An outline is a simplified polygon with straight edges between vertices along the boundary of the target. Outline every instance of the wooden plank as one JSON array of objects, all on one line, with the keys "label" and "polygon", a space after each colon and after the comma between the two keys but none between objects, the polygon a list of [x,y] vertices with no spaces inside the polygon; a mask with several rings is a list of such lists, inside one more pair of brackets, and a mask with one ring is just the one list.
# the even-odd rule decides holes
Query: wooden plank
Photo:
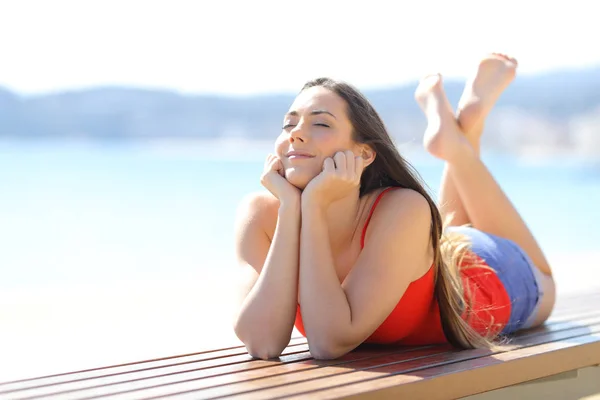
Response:
[{"label": "wooden plank", "polygon": [[[492,355],[498,355],[486,350],[470,350],[436,355],[425,360],[418,360],[406,362],[397,361],[361,370],[353,369],[342,371],[333,375],[323,376],[296,384],[288,385],[279,385],[278,387],[242,393],[226,398],[239,399],[291,398],[304,398],[309,394],[313,396],[324,390],[329,399],[332,388],[354,384],[350,390],[353,395],[357,393],[367,393],[374,390],[379,383],[379,379],[393,377],[393,379],[382,381],[390,387],[401,386],[420,378],[418,374],[429,374],[433,377],[449,372],[454,364],[462,361],[475,360]],[[561,332],[534,336],[533,340],[527,342],[522,346],[531,346],[551,342],[557,342],[562,346],[572,342],[564,339],[572,339],[571,335],[576,334],[587,335],[589,331],[582,328],[568,332],[566,336]],[[470,382],[463,377],[458,377],[459,384],[468,386]],[[428,387],[434,386],[440,396],[439,388],[446,386],[437,383]],[[332,392],[333,397],[341,395],[341,393]],[[194,398],[188,395],[180,398]],[[414,398],[411,396],[403,396],[403,398]],[[444,391],[444,396],[449,395]],[[200,393],[203,398],[204,393]]]},{"label": "wooden plank", "polygon": [[[268,393],[271,388],[276,387],[283,390],[285,396],[297,391],[301,391],[318,381],[329,387],[335,383],[331,379],[350,372],[373,370],[382,366],[390,366],[403,364],[405,368],[422,368],[440,362],[455,362],[466,353],[472,353],[455,351],[446,346],[438,346],[413,352],[402,352],[391,354],[387,351],[378,351],[379,357],[359,360],[348,360],[344,358],[327,362],[311,360],[289,365],[285,364],[264,370],[258,375],[247,376],[244,372],[203,379],[193,377],[189,374],[174,382],[165,381],[161,379],[159,384],[153,384],[150,380],[140,387],[120,391],[111,396],[112,399],[141,397],[146,398],[189,394],[189,398],[211,398],[217,396],[241,394],[239,395],[253,397],[249,394],[265,389]],[[576,335],[582,334],[582,328],[568,321],[560,325],[531,332],[520,337],[521,346],[528,337],[534,345],[547,340],[558,340],[560,334],[560,338],[566,338]],[[488,350],[483,350],[478,356],[488,355]],[[600,316],[593,321],[600,326]],[[348,354],[355,357],[360,351]],[[95,398],[95,395],[76,398]]]},{"label": "wooden plank", "polygon": [[[153,377],[163,378],[168,375],[174,376],[172,375],[176,375],[176,372],[170,372],[172,373],[157,375],[159,376],[150,376]],[[232,364],[230,370],[231,372],[235,372],[236,364]],[[144,381],[142,380],[146,378],[140,378],[137,374],[135,379],[132,380],[137,381]],[[92,386],[96,388],[97,388],[103,385],[97,385],[98,381],[94,381]],[[309,359],[310,357],[311,356],[307,353],[304,356],[299,358]],[[123,381],[127,383],[132,381],[131,377],[130,379]],[[277,362],[270,362],[272,366],[273,365],[277,365]],[[192,369],[187,371],[194,371],[194,372],[198,369],[196,368]],[[48,394],[53,393],[52,391],[48,392],[45,392]],[[43,393],[37,392],[36,395],[39,395]],[[213,370],[215,366],[211,366],[211,370]],[[60,389],[64,389],[63,385]],[[56,389],[54,389],[54,393],[56,393]],[[260,368],[258,365],[256,368]],[[139,370],[137,371],[132,371],[134,372],[138,372]],[[264,371],[259,372],[262,374],[263,372]],[[208,371],[204,371],[205,373]],[[23,393],[20,394],[23,395]]]},{"label": "wooden plank", "polygon": [[[152,393],[156,395],[166,392],[172,392],[174,387],[184,388],[191,387],[195,390],[206,388],[211,388],[219,392],[222,387],[229,387],[233,384],[241,384],[245,386],[255,381],[264,379],[271,376],[278,376],[293,373],[297,375],[312,373],[321,374],[315,370],[321,369],[326,365],[342,365],[352,361],[369,365],[380,362],[382,355],[382,350],[373,350],[369,352],[352,352],[347,359],[321,362],[310,359],[294,364],[287,363],[281,364],[268,370],[254,371],[247,372],[243,371],[218,376],[202,377],[195,373],[191,373],[180,377],[175,381],[156,380],[143,382],[136,389],[128,383],[116,388],[110,388],[113,395],[109,397],[116,399],[127,399],[138,395],[137,391],[141,390],[144,397],[148,396]],[[419,350],[407,351],[397,351],[393,354],[402,353],[412,353],[404,357],[409,358],[432,354],[441,351],[438,349],[428,348]],[[104,393],[94,391],[93,399],[98,394]]]},{"label": "wooden plank", "polygon": [[[79,398],[92,392],[94,396],[123,391],[124,385],[130,393],[132,388],[137,387],[144,389],[152,388],[153,384],[157,386],[170,385],[182,380],[186,381],[207,378],[213,378],[217,380],[231,382],[231,380],[241,379],[240,374],[247,379],[251,377],[263,377],[283,371],[288,371],[292,368],[299,371],[306,368],[315,368],[320,367],[319,363],[311,358],[309,351],[305,352],[284,356],[279,360],[266,361],[256,360],[251,363],[226,365],[207,368],[195,368],[189,370],[146,377],[138,373],[130,374],[128,379],[117,380],[121,377],[106,377],[112,380],[102,380],[97,379],[89,382],[70,382],[59,387],[51,386],[49,392],[39,388],[30,392],[24,391],[19,392],[20,399],[25,394],[37,396],[42,394],[46,396],[61,395],[61,399]],[[341,361],[335,360],[324,362],[328,364],[345,363],[351,360],[366,360],[379,357],[383,354],[380,348],[363,351],[358,351],[349,355],[347,360]],[[431,348],[436,346],[426,346],[414,348],[396,348],[394,352],[411,352],[425,348]],[[302,366],[291,366],[289,365],[303,361]],[[81,386],[73,386],[74,383],[79,383]],[[81,385],[87,383],[87,387]]]},{"label": "wooden plank", "polygon": [[[457,398],[480,393],[537,379],[551,375],[595,365],[600,362],[600,331],[591,334],[513,351],[467,361],[454,367],[448,372],[444,366],[425,370],[421,373],[411,373],[407,376],[394,376],[372,382],[368,384],[341,386],[318,393],[310,393],[311,398],[320,399],[344,398],[349,399],[379,399],[383,398],[440,399]],[[306,398],[307,392],[301,396],[289,398]],[[435,384],[430,380],[435,379]]]},{"label": "wooden plank", "polygon": [[[61,386],[32,391],[37,396],[43,394],[48,396],[61,394],[63,399],[78,398],[92,391],[94,396],[118,393],[126,386],[128,394],[136,390],[163,387],[181,382],[196,381],[195,388],[199,389],[233,382],[242,382],[290,372],[290,367],[281,364],[302,361],[302,366],[293,366],[293,372],[297,373],[303,370],[314,369],[329,365],[346,364],[352,361],[362,361],[370,365],[377,362],[381,363],[381,357],[400,352],[408,353],[407,357],[416,357],[414,351],[418,349],[410,348],[391,349],[387,347],[381,347],[365,352],[357,351],[340,361],[320,362],[312,361],[308,352],[285,357],[280,361],[273,361],[217,366],[206,369],[195,368],[182,371],[150,375],[132,374],[125,376],[111,376],[89,382],[75,382]],[[548,329],[552,331],[568,329],[573,327],[572,322],[567,321],[553,328],[542,328],[537,332],[543,332]],[[448,348],[442,349],[438,346],[434,350],[430,350],[428,354],[444,351],[448,351]],[[21,392],[19,396],[25,396],[27,392]],[[600,312],[596,318],[600,320]]]},{"label": "wooden plank", "polygon": [[[92,372],[119,368],[133,366],[149,363],[156,365],[161,361],[165,361],[205,355],[208,358],[197,358],[196,361],[204,360],[209,358],[213,359],[235,355],[241,355],[246,354],[244,346],[235,346],[227,348],[213,349],[200,352],[164,357],[152,358],[154,359],[124,363],[117,365],[105,366],[83,370],[45,376],[16,380],[5,382],[0,382],[0,389],[7,385],[37,381],[43,384],[45,380],[49,380],[70,375],[77,375]],[[571,313],[575,310],[579,312],[585,310],[593,311],[598,309],[596,301],[600,302],[600,292],[567,297],[559,299],[554,311],[549,321],[551,323],[554,316],[560,316]],[[289,346],[306,344],[306,339],[300,335],[291,339]]]},{"label": "wooden plank", "polygon": [[[339,366],[348,370],[367,369],[385,363],[387,358],[405,354],[403,363],[422,357],[426,358],[449,351],[440,347],[407,348],[372,347],[364,353],[364,346],[342,359],[329,362],[318,362],[310,358],[304,337],[293,339],[282,360],[268,361],[252,360],[241,346],[131,363],[11,382],[0,384],[0,397],[6,394],[17,395],[21,398],[80,398],[84,397],[91,398],[113,394],[126,399],[143,392],[145,397],[154,393],[152,389],[159,389],[156,395],[162,396],[165,391],[181,393],[182,386],[192,387],[192,394],[204,396],[208,390],[223,392],[223,388],[231,389],[235,387],[246,386],[242,391],[248,390],[248,382],[253,384],[284,375],[294,375],[304,380],[304,372],[321,373],[325,367]],[[558,301],[556,309],[546,327],[527,331],[524,336],[532,336],[560,331],[577,329],[578,321],[592,320],[599,315],[596,299],[600,300],[600,292]]]},{"label": "wooden plank", "polygon": [[[371,398],[424,398],[428,399],[443,398],[454,398],[475,393],[480,388],[492,383],[500,372],[490,375],[486,368],[479,367],[468,371],[480,371],[476,378],[464,374],[458,368],[458,363],[471,361],[476,363],[483,359],[502,360],[508,357],[525,357],[543,355],[557,350],[580,346],[579,353],[572,359],[571,351],[560,354],[554,353],[552,358],[544,357],[546,363],[555,364],[567,353],[572,362],[564,365],[566,369],[576,368],[587,363],[583,356],[600,348],[600,327],[597,332],[590,334],[587,329],[578,329],[582,336],[565,338],[563,335],[551,334],[538,343],[540,346],[528,344],[537,348],[531,349],[526,346],[521,349],[503,353],[493,353],[480,350],[463,351],[446,358],[440,357],[431,358],[429,365],[409,364],[404,365],[392,364],[362,371],[352,371],[325,379],[305,383],[302,387],[281,387],[230,397],[232,399],[265,399],[282,398],[299,399],[308,397],[320,399],[352,397]],[[561,372],[563,366],[559,367],[531,372],[531,376],[540,377],[551,371]],[[535,379],[518,374],[511,384],[523,381],[519,379]],[[407,389],[413,383],[428,380],[417,388]],[[484,379],[488,377],[485,385],[479,385],[474,379]],[[445,376],[450,376],[454,379],[439,380]],[[429,381],[435,377],[435,384]],[[594,347],[583,346],[588,344]],[[192,398],[192,396],[180,398]]]},{"label": "wooden plank", "polygon": [[[62,393],[64,394],[85,389],[96,389],[99,393],[112,391],[98,389],[104,386],[114,386],[119,384],[138,385],[150,385],[150,381],[145,381],[153,378],[166,379],[170,376],[178,375],[177,378],[182,379],[185,374],[189,372],[193,373],[195,378],[204,378],[245,371],[254,370],[254,375],[263,377],[276,372],[262,370],[267,367],[277,366],[283,363],[311,360],[307,347],[295,345],[287,349],[287,356],[277,361],[263,361],[248,363],[248,357],[241,357],[242,362],[237,362],[241,359],[236,352],[230,352],[224,356],[222,352],[216,353],[219,357],[211,357],[195,360],[159,365],[146,366],[146,368],[128,369],[117,371],[108,374],[88,376],[79,376],[75,379],[71,379],[63,381],[52,381],[43,385],[39,384],[28,389],[20,388],[20,396],[26,397],[31,393],[36,396]],[[568,320],[574,316],[557,318],[553,322]],[[211,361],[217,359],[222,363],[200,363],[204,361]],[[18,389],[0,391],[5,394],[14,392]],[[563,321],[562,330],[566,327]],[[381,355],[381,349],[376,354]],[[291,348],[295,352],[288,352]],[[238,379],[247,378],[238,376]],[[581,316],[591,315],[586,313]]]},{"label": "wooden plank", "polygon": [[[244,350],[236,348],[213,352],[179,356],[145,361],[137,363],[130,363],[69,373],[55,375],[39,378],[28,379],[11,382],[0,385],[0,395],[21,391],[46,387],[76,383],[93,380],[101,380],[107,378],[117,378],[128,374],[151,375],[160,369],[164,373],[176,373],[180,371],[203,369],[208,369],[216,366],[241,364],[246,363],[256,363],[254,359]],[[297,344],[293,344],[285,349],[284,354],[308,354],[308,347],[305,340]]]},{"label": "wooden plank", "polygon": [[498,389],[464,397],[463,400],[497,400],[516,399],[539,400],[558,400],[573,399],[600,400],[600,366],[591,366],[539,379],[505,387]]},{"label": "wooden plank", "polygon": [[[86,369],[38,377],[0,382],[0,393],[6,387],[13,384],[16,388],[19,384],[27,385],[29,383],[37,385],[49,384],[53,382],[58,381],[62,378],[66,380],[75,379],[82,379],[88,377],[92,378],[96,376],[100,376],[109,370],[113,373],[132,371],[143,365],[145,368],[158,367],[165,365],[170,365],[190,363],[209,360],[223,359],[229,357],[248,354],[243,345],[239,345],[225,348],[211,349],[199,352],[163,357],[159,357],[151,359]],[[296,346],[306,345],[306,339],[301,336],[291,338],[288,348]]]}]

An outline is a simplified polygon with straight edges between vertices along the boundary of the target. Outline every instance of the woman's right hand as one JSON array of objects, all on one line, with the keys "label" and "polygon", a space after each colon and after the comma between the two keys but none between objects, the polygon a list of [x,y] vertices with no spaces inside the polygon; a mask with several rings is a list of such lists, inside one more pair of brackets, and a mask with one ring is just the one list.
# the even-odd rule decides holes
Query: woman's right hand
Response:
[{"label": "woman's right hand", "polygon": [[285,177],[284,168],[280,158],[272,154],[269,154],[266,159],[264,169],[261,178],[261,184],[272,193],[275,197],[279,199],[280,204],[288,203],[293,204],[299,204],[301,194],[300,190],[289,182]]}]

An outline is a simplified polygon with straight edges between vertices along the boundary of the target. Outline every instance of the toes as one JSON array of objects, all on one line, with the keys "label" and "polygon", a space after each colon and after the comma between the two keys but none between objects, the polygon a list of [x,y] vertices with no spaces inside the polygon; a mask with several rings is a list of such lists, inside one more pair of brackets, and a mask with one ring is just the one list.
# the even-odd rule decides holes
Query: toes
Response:
[{"label": "toes", "polygon": [[427,94],[441,87],[441,83],[442,77],[438,72],[434,74],[429,74],[423,77],[420,81],[415,92],[415,98],[419,101],[422,97],[427,96]]},{"label": "toes", "polygon": [[441,81],[442,78],[440,73],[431,73],[425,75],[420,79],[419,84],[420,85],[426,85],[431,86],[435,85],[436,82]]},{"label": "toes", "polygon": [[423,81],[433,85],[439,82],[441,82],[442,78],[441,74],[437,73],[435,74],[431,74],[426,76],[423,80]]},{"label": "toes", "polygon": [[518,64],[517,60],[513,57],[511,57],[508,55],[504,53],[492,52],[491,54],[492,56],[514,64],[516,67]]}]

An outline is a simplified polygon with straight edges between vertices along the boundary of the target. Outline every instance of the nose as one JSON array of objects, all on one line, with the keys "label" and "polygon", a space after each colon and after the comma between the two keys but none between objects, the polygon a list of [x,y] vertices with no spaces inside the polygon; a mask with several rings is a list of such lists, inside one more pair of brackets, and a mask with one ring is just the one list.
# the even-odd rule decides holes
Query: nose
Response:
[{"label": "nose", "polygon": [[297,140],[301,142],[305,142],[306,140],[306,133],[304,128],[303,127],[304,123],[300,123],[290,132],[290,136],[289,139],[291,143],[295,142]]}]

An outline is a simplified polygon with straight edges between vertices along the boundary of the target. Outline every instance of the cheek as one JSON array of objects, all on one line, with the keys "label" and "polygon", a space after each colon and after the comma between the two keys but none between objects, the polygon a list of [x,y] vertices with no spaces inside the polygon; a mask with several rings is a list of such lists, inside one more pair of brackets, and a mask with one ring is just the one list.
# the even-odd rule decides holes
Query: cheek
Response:
[{"label": "cheek", "polygon": [[313,140],[318,143],[318,146],[328,153],[328,157],[332,155],[337,151],[341,151],[350,149],[353,144],[353,142],[350,137],[350,134],[344,131],[336,130],[328,130],[330,131],[320,132],[314,135]]},{"label": "cheek", "polygon": [[277,138],[274,144],[274,146],[275,154],[281,157],[283,152],[287,149],[287,141],[283,134],[280,134]]}]

